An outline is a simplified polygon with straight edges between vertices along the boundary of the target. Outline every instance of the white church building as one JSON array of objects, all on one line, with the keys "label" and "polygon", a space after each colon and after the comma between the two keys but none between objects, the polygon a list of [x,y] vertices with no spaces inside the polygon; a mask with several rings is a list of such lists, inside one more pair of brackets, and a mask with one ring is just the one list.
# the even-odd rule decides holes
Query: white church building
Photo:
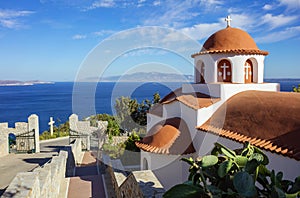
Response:
[{"label": "white church building", "polygon": [[192,55],[194,59],[194,83],[183,85],[166,96],[147,114],[147,136],[135,144],[141,149],[141,166],[143,170],[151,169],[166,189],[187,180],[189,165],[179,160],[183,157],[196,157],[208,154],[212,149],[216,141],[232,149],[241,148],[244,142],[248,141],[252,144],[262,149],[268,156],[270,160],[269,168],[278,171],[283,171],[286,178],[292,180],[300,174],[300,94],[296,93],[279,92],[280,88],[278,83],[264,83],[264,61],[268,53],[259,49],[251,36],[245,31],[230,26],[231,18],[227,17],[227,27],[213,34],[208,38],[199,52]]}]

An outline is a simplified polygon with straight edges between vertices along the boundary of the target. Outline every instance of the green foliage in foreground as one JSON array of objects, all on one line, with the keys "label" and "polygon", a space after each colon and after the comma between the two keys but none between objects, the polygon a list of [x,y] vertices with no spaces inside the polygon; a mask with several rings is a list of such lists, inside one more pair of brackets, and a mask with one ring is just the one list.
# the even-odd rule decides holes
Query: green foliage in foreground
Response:
[{"label": "green foliage in foreground", "polygon": [[195,160],[185,158],[181,159],[190,165],[188,181],[183,184],[176,185],[164,194],[164,198],[185,197],[189,198],[196,197],[272,197],[276,198],[282,197],[295,198],[300,195],[300,176],[296,178],[294,182],[287,180],[283,180],[283,173],[281,172],[275,173],[274,170],[270,171],[265,167],[269,162],[268,157],[259,149],[247,143],[246,143],[242,149],[238,151],[234,151],[216,142],[215,146],[210,155]]},{"label": "green foliage in foreground", "polygon": [[52,137],[49,131],[44,131],[41,135],[40,133],[39,139],[41,140],[52,139],[60,137],[64,137],[69,135],[69,123],[68,121],[64,123],[59,125],[58,127],[54,126],[53,129],[53,133]]},{"label": "green foliage in foreground", "polygon": [[293,92],[300,92],[300,85],[299,83],[298,87],[293,86]]}]

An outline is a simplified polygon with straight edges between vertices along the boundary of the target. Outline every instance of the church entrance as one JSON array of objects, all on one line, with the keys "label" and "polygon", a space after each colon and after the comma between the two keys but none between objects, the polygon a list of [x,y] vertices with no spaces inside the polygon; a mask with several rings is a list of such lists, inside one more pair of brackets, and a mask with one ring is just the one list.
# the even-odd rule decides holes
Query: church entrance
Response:
[{"label": "church entrance", "polygon": [[232,74],[231,63],[227,60],[223,59],[225,60],[221,60],[218,64],[218,82],[231,82],[232,78]]},{"label": "church entrance", "polygon": [[245,63],[244,68],[244,82],[247,83],[252,83],[253,81],[253,65],[251,61],[251,60],[248,59]]}]

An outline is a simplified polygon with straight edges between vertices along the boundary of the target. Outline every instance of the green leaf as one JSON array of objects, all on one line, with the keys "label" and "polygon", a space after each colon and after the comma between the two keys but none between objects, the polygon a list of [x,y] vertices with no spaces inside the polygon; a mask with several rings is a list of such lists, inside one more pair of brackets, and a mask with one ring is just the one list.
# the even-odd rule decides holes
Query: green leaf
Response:
[{"label": "green leaf", "polygon": [[235,161],[239,167],[245,167],[246,164],[248,160],[248,158],[244,156],[238,155],[237,155],[235,159]]},{"label": "green leaf", "polygon": [[211,154],[217,156],[220,154],[220,149],[216,146],[212,149]]},{"label": "green leaf", "polygon": [[235,158],[236,154],[234,151],[228,148],[221,144],[216,142],[215,145],[215,146],[219,147],[222,153],[226,156],[230,158]]},{"label": "green leaf", "polygon": [[269,164],[269,160],[267,156],[262,152],[264,151],[262,151],[258,148],[257,147],[253,147],[255,152],[260,154],[263,155],[264,158],[262,162],[263,165],[268,165]]},{"label": "green leaf", "polygon": [[223,148],[221,148],[222,153],[226,156],[230,158],[235,158],[235,153],[230,152],[227,150]]},{"label": "green leaf", "polygon": [[293,182],[288,180],[282,180],[281,183],[281,187],[284,192],[288,192],[288,189],[291,188],[289,187],[293,185]]},{"label": "green leaf", "polygon": [[297,192],[298,194],[300,191],[300,176],[296,178],[294,184],[293,184],[291,189],[290,189],[288,193],[291,193],[292,194]]},{"label": "green leaf", "polygon": [[283,173],[282,172],[278,172],[276,176],[277,181],[281,183],[283,177]]},{"label": "green leaf", "polygon": [[257,193],[254,183],[254,181],[252,177],[249,173],[245,172],[237,172],[239,173],[235,174],[233,181],[233,184],[237,192],[241,195],[245,197],[255,197]]},{"label": "green leaf", "polygon": [[219,177],[224,178],[222,177],[226,176],[232,167],[233,163],[231,160],[227,160],[223,162],[222,162],[219,167],[218,169],[218,173]]},{"label": "green leaf", "polygon": [[246,162],[245,171],[247,171],[249,173],[254,173],[258,167],[262,162],[264,158],[262,157],[264,156],[258,153],[253,153],[249,158],[247,164]]},{"label": "green leaf", "polygon": [[261,163],[264,159],[263,155],[259,153],[254,153],[249,157],[248,161],[250,161],[254,159]]},{"label": "green leaf", "polygon": [[207,168],[208,167],[213,166],[218,163],[218,157],[217,157],[213,155],[209,155],[205,156],[202,158],[201,165],[203,168]]},{"label": "green leaf", "polygon": [[249,142],[245,142],[244,145],[244,147],[241,153],[242,156],[248,156],[249,152],[250,152],[250,148],[251,146]]},{"label": "green leaf", "polygon": [[279,188],[275,187],[272,188],[271,197],[274,198],[286,198],[286,194]]},{"label": "green leaf", "polygon": [[287,194],[285,194],[286,198],[297,198],[298,195],[300,195],[299,193],[289,194],[285,193]]},{"label": "green leaf", "polygon": [[267,169],[265,165],[261,164],[260,166],[259,164],[259,174],[266,176],[270,176],[271,172]]},{"label": "green leaf", "polygon": [[204,192],[201,188],[196,186],[185,184],[180,184],[178,185],[177,185],[168,190],[163,196],[165,198],[197,198],[201,196]]}]

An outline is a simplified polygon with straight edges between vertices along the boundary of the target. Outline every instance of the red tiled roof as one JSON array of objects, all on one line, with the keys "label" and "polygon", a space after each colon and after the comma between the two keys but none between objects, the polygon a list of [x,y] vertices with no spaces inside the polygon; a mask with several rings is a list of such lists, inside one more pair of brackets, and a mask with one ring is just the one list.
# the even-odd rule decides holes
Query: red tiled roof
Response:
[{"label": "red tiled roof", "polygon": [[171,103],[175,101],[179,101],[189,107],[194,109],[198,109],[202,108],[207,107],[219,101],[221,99],[217,98],[213,98],[205,94],[195,92],[193,93],[182,93],[182,88],[180,88],[170,93],[159,102],[162,104],[167,104]]},{"label": "red tiled roof", "polygon": [[259,148],[291,157],[297,160],[300,160],[300,146],[299,142],[300,136],[300,93],[276,92],[250,91],[245,91],[236,95],[231,98],[218,109],[206,123],[201,126],[197,127],[200,130],[218,135],[240,142],[248,141]]},{"label": "red tiled roof", "polygon": [[237,28],[228,27],[226,28],[218,31],[210,36],[205,42],[201,51],[197,53],[192,55],[193,58],[198,55],[205,54],[226,53],[248,54],[255,54],[268,55],[268,52],[259,50],[253,38],[246,32],[242,30]]},{"label": "red tiled roof", "polygon": [[188,127],[184,120],[177,118],[171,118],[164,121],[158,123],[153,127],[149,131],[146,137],[145,137],[139,142],[135,142],[136,146],[141,149],[148,152],[163,154],[170,154],[177,155],[193,153],[195,152]]}]

